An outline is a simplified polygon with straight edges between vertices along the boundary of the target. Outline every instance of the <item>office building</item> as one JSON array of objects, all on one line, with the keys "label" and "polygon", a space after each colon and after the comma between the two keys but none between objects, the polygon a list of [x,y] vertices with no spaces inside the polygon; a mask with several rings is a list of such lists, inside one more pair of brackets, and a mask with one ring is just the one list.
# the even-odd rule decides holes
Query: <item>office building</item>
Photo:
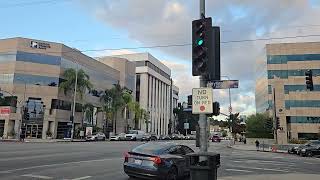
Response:
[{"label": "office building", "polygon": [[[83,99],[78,96],[76,100],[76,110],[74,122],[76,130],[82,126],[92,126],[100,128],[105,128],[104,113],[97,109],[101,107],[100,96],[105,89],[109,89],[119,82],[131,91],[135,93],[134,77],[129,75],[127,76],[122,74],[117,70],[86,55],[77,50],[58,43],[22,38],[0,39],[0,86],[3,97],[1,101],[0,126],[0,132],[3,137],[16,136],[20,132],[28,138],[45,138],[49,136],[53,138],[62,138],[70,136],[70,126],[71,106],[73,99],[71,94],[65,95],[63,91],[59,88],[59,84],[64,80],[63,73],[67,68],[82,69],[90,76],[90,81],[93,85],[93,89],[84,93]],[[86,116],[82,112],[84,105],[90,103],[93,107],[93,111],[90,116]],[[124,131],[126,127],[118,127]],[[75,131],[76,137],[79,131]],[[132,68],[128,66],[127,69]]]},{"label": "office building", "polygon": [[124,58],[130,61],[134,61],[136,65],[136,101],[140,103],[141,108],[145,109],[149,113],[150,121],[139,121],[136,127],[147,132],[154,133],[158,135],[164,135],[168,134],[172,132],[172,126],[173,122],[172,117],[173,117],[172,113],[174,105],[172,103],[177,102],[178,94],[178,88],[173,86],[171,78],[171,70],[157,59],[148,53],[137,53],[133,54],[127,54],[115,56],[116,57]]},{"label": "office building", "polygon": [[[133,99],[132,99],[134,102],[136,92],[135,87],[136,83],[135,82],[136,73],[135,72],[136,68],[135,63],[123,58],[105,56],[107,57],[97,57],[96,59],[102,63],[103,63],[115,69],[120,72],[120,80],[119,82],[121,87],[125,88],[126,90],[130,90],[130,94],[131,92]],[[127,109],[123,110],[125,111],[119,112],[121,114],[118,114],[116,123],[115,123],[113,128],[117,130],[115,131],[119,133],[123,132],[126,132],[131,129],[134,129],[134,113],[131,112]]]},{"label": "office building", "polygon": [[[257,72],[259,72],[256,78],[256,112],[269,112],[270,116],[274,116],[274,111],[276,119],[279,119],[280,125],[277,131],[277,139],[279,144],[285,144],[291,139],[317,139],[320,135],[320,42],[305,42],[301,43],[292,43],[270,44],[266,45],[266,60],[258,59]],[[305,71],[311,70],[313,74],[313,82],[314,86],[313,91],[308,90],[306,87]]]}]

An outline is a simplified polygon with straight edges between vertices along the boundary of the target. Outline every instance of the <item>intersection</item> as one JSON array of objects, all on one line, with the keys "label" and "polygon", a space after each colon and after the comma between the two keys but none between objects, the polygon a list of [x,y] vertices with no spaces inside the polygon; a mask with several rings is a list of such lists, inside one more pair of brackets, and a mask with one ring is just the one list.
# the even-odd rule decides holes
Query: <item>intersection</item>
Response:
[{"label": "intersection", "polygon": [[[18,179],[69,179],[67,180],[98,179],[126,180],[129,179],[123,171],[122,167],[123,157],[123,153],[127,151],[142,142],[80,142],[78,143],[1,143],[0,150],[0,169],[1,179],[11,180]],[[233,179],[288,179],[292,180],[299,179],[299,175],[313,179],[319,179],[320,175],[319,169],[320,165],[320,158],[305,158],[287,154],[249,151],[238,150],[227,147],[227,142],[220,143],[210,143],[210,151],[216,152],[221,154],[221,166],[218,171],[218,179],[222,180]],[[196,150],[195,141],[174,141],[177,143],[185,144]]]}]

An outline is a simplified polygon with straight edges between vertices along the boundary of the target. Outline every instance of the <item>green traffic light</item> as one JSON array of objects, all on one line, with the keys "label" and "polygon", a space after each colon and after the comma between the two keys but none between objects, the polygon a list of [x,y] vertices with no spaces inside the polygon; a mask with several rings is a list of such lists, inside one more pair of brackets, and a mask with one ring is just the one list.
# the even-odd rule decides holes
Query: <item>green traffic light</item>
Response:
[{"label": "green traffic light", "polygon": [[200,47],[204,42],[203,39],[199,39],[197,42],[197,43]]}]

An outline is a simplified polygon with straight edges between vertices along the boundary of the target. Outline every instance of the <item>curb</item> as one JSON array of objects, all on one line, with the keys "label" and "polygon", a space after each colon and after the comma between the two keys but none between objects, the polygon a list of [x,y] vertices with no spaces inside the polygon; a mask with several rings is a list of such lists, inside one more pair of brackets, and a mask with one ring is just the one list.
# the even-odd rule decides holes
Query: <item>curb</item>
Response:
[{"label": "curb", "polygon": [[258,152],[262,152],[275,153],[288,154],[288,152],[286,151],[274,151],[276,152],[269,150],[260,150],[256,151],[258,150],[248,149],[243,149],[235,148],[231,146],[227,146],[227,148],[230,148],[243,151],[249,151]]}]

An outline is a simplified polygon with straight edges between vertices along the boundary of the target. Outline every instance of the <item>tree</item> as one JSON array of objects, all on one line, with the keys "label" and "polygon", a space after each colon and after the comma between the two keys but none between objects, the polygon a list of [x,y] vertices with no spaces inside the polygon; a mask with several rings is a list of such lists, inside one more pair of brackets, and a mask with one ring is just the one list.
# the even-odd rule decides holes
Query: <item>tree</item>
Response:
[{"label": "tree", "polygon": [[246,123],[246,127],[247,137],[258,138],[273,138],[273,124],[272,120],[267,114],[263,113],[258,113],[248,117]]},{"label": "tree", "polygon": [[139,129],[139,122],[141,119],[143,115],[143,109],[141,108],[139,103],[138,102],[134,102],[133,105],[134,115],[135,113],[134,119],[135,125],[135,129]]},{"label": "tree", "polygon": [[108,116],[112,117],[112,119],[114,127],[114,131],[116,134],[117,123],[116,121],[118,112],[125,113],[126,124],[128,124],[126,115],[128,110],[134,110],[135,108],[132,100],[132,96],[129,91],[125,88],[122,88],[119,83],[118,84],[114,84],[114,86],[110,89],[105,90],[105,91],[101,97],[100,101],[104,102],[103,109],[106,114],[105,115],[107,118]]},{"label": "tree", "polygon": [[[69,92],[71,97],[75,96],[74,95],[75,86],[76,80],[76,74],[77,76],[77,94],[79,94],[82,106],[83,104],[83,97],[86,91],[90,91],[92,89],[93,85],[91,84],[89,75],[83,70],[81,69],[77,71],[75,69],[69,68],[70,69],[66,69],[63,74],[64,80],[64,81],[60,83],[59,87],[64,93],[66,96]],[[82,120],[82,127],[83,125],[83,118]],[[73,102],[72,105],[73,107]]]},{"label": "tree", "polygon": [[232,132],[235,136],[235,134],[240,134],[245,131],[245,126],[243,125],[241,125],[241,121],[239,115],[239,113],[234,113],[236,114],[231,114],[231,123],[230,121],[232,128]]},{"label": "tree", "polygon": [[149,132],[149,124],[151,123],[150,118],[149,112],[148,112],[144,109],[142,109],[143,117],[144,121],[146,125],[146,131]]}]

